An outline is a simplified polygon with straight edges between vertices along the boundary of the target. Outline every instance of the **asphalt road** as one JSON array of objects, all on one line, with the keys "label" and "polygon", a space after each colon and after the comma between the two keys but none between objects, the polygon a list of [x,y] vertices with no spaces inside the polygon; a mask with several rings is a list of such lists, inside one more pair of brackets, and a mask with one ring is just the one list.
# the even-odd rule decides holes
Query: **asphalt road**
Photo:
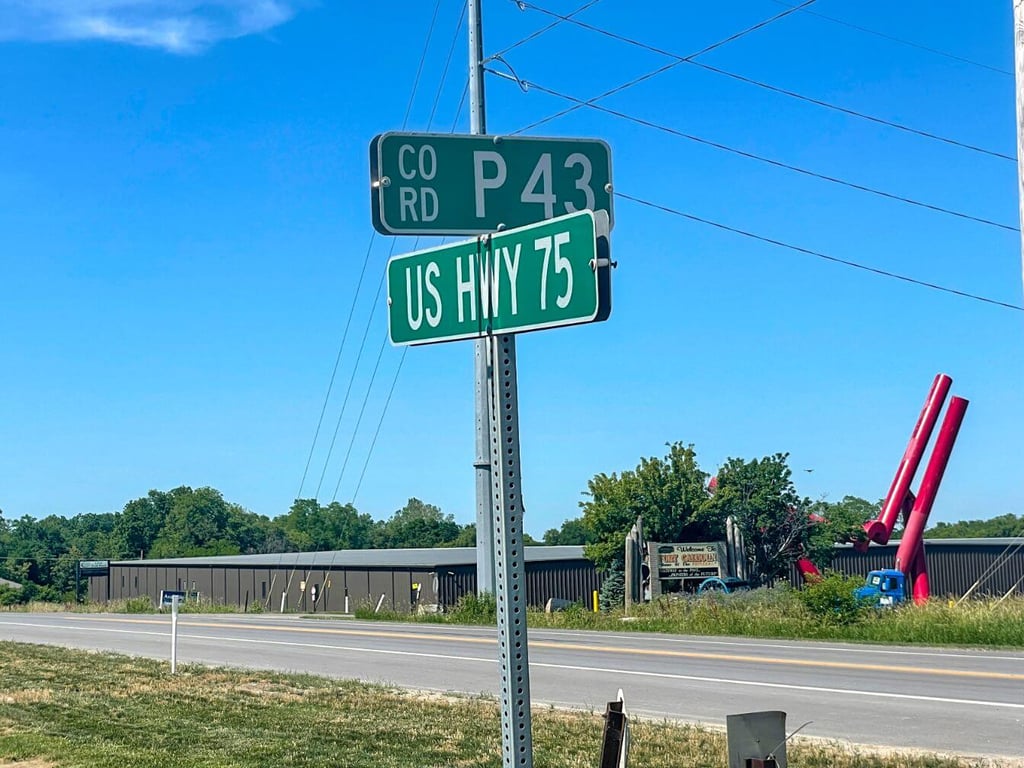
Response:
[{"label": "asphalt road", "polygon": [[[533,703],[602,710],[620,687],[633,714],[723,725],[727,714],[777,709],[787,712],[787,731],[813,720],[801,733],[867,745],[969,754],[1024,758],[1024,652],[990,651],[643,634],[534,630],[528,635]],[[199,663],[301,672],[378,682],[431,691],[497,694],[498,672],[495,629],[243,615],[182,615],[179,620],[178,663]],[[169,659],[170,616],[0,613],[0,639],[114,651]]]}]

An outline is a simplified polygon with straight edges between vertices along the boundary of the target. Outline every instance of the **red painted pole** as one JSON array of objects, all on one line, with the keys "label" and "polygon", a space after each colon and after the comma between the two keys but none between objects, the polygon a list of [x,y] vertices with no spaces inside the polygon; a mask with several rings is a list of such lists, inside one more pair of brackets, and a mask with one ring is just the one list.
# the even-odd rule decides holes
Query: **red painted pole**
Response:
[{"label": "red painted pole", "polygon": [[[940,485],[968,405],[967,399],[954,396],[951,400],[939,432],[934,449],[925,470],[921,485],[902,536],[896,557],[896,568],[905,572],[912,567],[920,549],[923,561],[923,532]],[[926,578],[920,580],[923,591],[914,585],[915,602],[926,600],[928,596],[928,585],[926,569],[922,568]]]},{"label": "red painted pole", "polygon": [[926,602],[930,595],[930,586],[923,540],[919,545],[915,553],[912,566],[913,576],[908,587],[911,591],[915,604],[920,604]]},{"label": "red painted pole", "polygon": [[918,420],[915,426],[878,518],[865,524],[864,529],[869,539],[880,544],[888,543],[899,513],[935,425],[953,380],[948,375],[940,373],[936,375]]}]

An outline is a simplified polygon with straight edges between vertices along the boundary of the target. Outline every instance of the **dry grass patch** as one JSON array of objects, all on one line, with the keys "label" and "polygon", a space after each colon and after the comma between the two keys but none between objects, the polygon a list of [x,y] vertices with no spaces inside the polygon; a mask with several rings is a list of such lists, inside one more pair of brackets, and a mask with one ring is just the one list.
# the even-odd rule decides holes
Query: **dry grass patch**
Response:
[{"label": "dry grass patch", "polygon": [[[338,765],[351,768],[501,768],[499,711],[494,699],[409,691],[316,677],[184,666],[179,676],[169,677],[165,662],[50,647],[0,642],[0,691],[12,701],[4,703],[0,734],[0,768],[213,768],[264,768],[270,765],[304,768]],[[694,726],[640,721],[634,725],[630,764],[639,768],[726,768],[724,732]],[[598,714],[538,708],[533,717],[535,768],[590,768],[598,762],[603,718]],[[915,754],[866,755],[831,745],[800,742],[790,749],[790,764],[804,768],[975,768],[984,762]]]},{"label": "dry grass patch", "polygon": [[50,702],[53,698],[53,691],[48,688],[44,689],[29,689],[17,691],[0,693],[0,704],[14,705],[19,704],[30,704],[42,702]]}]

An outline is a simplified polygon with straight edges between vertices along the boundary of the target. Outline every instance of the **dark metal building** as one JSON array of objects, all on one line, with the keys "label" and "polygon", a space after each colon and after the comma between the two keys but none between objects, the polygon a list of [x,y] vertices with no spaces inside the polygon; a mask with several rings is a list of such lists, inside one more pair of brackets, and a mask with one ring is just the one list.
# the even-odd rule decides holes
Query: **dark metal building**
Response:
[{"label": "dark metal building", "polygon": [[[383,595],[383,607],[406,611],[422,605],[454,605],[461,596],[476,592],[476,552],[474,548],[440,548],[436,549],[346,550],[328,552],[177,558],[110,562],[108,575],[89,578],[89,599],[98,602],[147,596],[156,604],[162,591],[184,592],[217,603],[247,607],[257,604],[270,611],[352,611],[363,605],[376,606]],[[549,598],[560,598],[591,605],[593,591],[600,588],[600,577],[579,546],[527,547],[525,557],[528,603],[541,608]]]},{"label": "dark metal building", "polygon": [[[939,597],[947,596],[958,597],[964,595],[977,583],[971,595],[1000,597],[1015,589],[1018,595],[1024,593],[1024,538],[988,538],[984,539],[925,539],[925,546],[931,595]],[[886,545],[873,545],[865,552],[858,552],[850,545],[837,545],[831,568],[839,572],[853,576],[865,576],[870,570],[893,568],[899,541],[895,540]],[[791,583],[799,585],[802,579],[794,567],[791,576]]]},{"label": "dark metal building", "polygon": [[[384,595],[382,606],[405,612],[422,605],[454,605],[461,596],[476,592],[475,548],[368,550],[162,559],[110,562],[108,575],[89,577],[89,599],[97,602],[147,596],[155,603],[164,589],[198,594],[202,599],[245,608],[257,603],[269,611],[352,611],[363,605],[375,606]],[[1024,594],[1024,538],[1008,539],[932,539],[925,542],[932,595],[961,596],[978,583],[972,594],[999,597],[1015,589]],[[527,600],[531,606],[542,607],[549,598],[562,598],[590,606],[593,592],[601,587],[601,577],[579,546],[526,547]],[[857,552],[849,545],[837,545],[831,568],[848,575],[863,576],[872,569],[893,568],[898,540],[885,546],[872,545],[866,553]],[[794,567],[790,581],[797,586],[801,580]]]}]

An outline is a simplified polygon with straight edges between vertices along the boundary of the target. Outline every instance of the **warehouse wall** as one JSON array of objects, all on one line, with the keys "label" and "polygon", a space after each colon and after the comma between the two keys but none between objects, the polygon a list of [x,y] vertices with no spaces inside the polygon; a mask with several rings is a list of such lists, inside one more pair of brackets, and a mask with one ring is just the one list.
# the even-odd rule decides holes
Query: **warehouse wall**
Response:
[{"label": "warehouse wall", "polygon": [[[526,567],[527,600],[530,607],[543,607],[549,598],[559,598],[581,603],[585,606],[591,606],[593,590],[600,590],[601,577],[591,562],[584,560],[565,560],[557,561],[527,562]],[[454,606],[462,595],[476,593],[476,565],[438,568],[439,592],[440,602],[447,606]]]},{"label": "warehouse wall", "polygon": [[[283,595],[285,611],[318,611],[340,612],[344,610],[346,593],[351,612],[363,605],[375,605],[384,594],[383,607],[404,611],[411,610],[415,601],[420,604],[437,602],[434,574],[432,570],[375,568],[366,569],[326,568],[247,568],[243,566],[149,566],[142,561],[128,565],[111,565],[109,577],[93,577],[89,583],[90,599],[101,602],[148,596],[156,605],[162,590],[197,592],[202,600],[245,607],[260,603],[266,611],[281,611]],[[314,605],[313,586],[318,594]]]},{"label": "warehouse wall", "polygon": [[[1002,596],[1016,585],[1019,590],[1024,588],[1024,547],[1009,551],[1005,545],[993,545],[981,541],[962,544],[927,544],[926,551],[931,595],[958,597],[963,595],[980,579],[985,579],[972,594],[980,596]],[[870,570],[893,568],[899,543],[886,545],[872,545],[866,552],[860,553],[850,547],[837,549],[831,567],[835,570],[851,576],[865,576]],[[799,585],[802,581],[794,566],[790,579],[792,584]]]}]

